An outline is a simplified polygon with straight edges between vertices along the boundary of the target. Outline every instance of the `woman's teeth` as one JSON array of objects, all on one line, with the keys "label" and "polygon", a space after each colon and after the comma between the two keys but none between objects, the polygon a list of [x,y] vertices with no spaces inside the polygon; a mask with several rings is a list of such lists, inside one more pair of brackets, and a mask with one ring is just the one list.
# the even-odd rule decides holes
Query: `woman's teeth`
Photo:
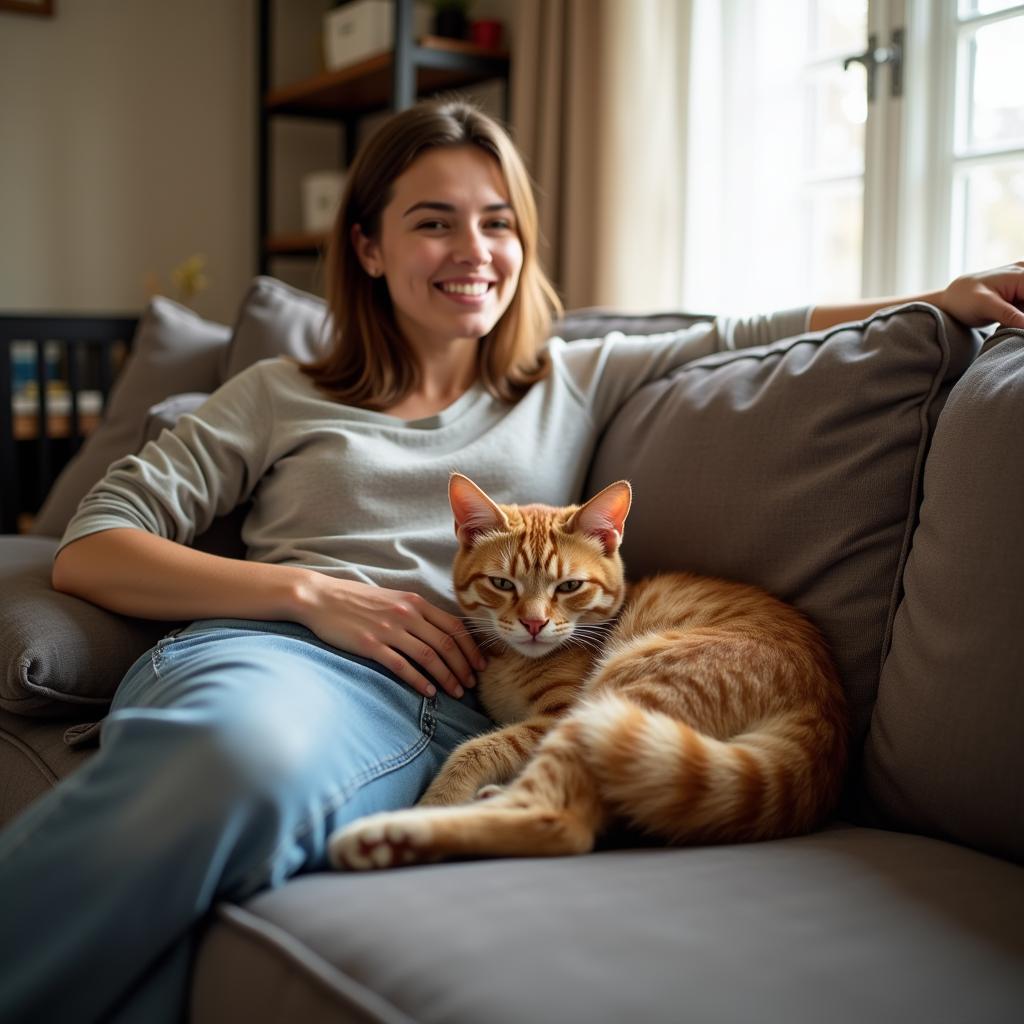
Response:
[{"label": "woman's teeth", "polygon": [[469,284],[455,283],[447,282],[440,285],[441,289],[446,293],[459,294],[470,296],[481,296],[485,294],[489,287],[488,283],[484,282]]}]

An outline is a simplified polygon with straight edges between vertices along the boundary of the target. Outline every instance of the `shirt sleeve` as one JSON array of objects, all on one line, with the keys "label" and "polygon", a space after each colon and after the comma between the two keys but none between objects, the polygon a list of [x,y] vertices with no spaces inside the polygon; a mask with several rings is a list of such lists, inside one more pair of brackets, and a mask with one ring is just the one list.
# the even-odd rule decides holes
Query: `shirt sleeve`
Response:
[{"label": "shirt sleeve", "polygon": [[687,363],[720,351],[764,345],[803,333],[807,330],[810,307],[801,307],[769,314],[744,317],[721,317],[680,330],[651,335],[631,335],[615,332],[602,338],[567,342],[560,338],[553,338],[549,347],[555,371],[562,375],[599,428],[606,425],[625,401],[643,385],[666,376]]},{"label": "shirt sleeve", "polygon": [[273,410],[259,362],[229,380],[192,413],[183,414],[171,431],[166,429],[137,453],[111,463],[104,477],[84,496],[57,549],[90,534],[118,527],[137,528],[187,545],[206,529],[216,516],[225,514],[249,497],[269,464],[269,431]]}]

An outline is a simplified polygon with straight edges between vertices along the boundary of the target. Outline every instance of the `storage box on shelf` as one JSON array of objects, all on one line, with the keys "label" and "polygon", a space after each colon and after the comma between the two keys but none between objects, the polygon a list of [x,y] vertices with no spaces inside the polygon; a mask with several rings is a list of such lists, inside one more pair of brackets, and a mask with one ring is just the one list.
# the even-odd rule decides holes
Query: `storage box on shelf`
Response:
[{"label": "storage box on shelf", "polygon": [[[325,13],[323,21],[323,36],[325,65],[328,70],[336,70],[395,47],[395,10],[392,0],[356,0]],[[428,3],[417,2],[413,4],[414,36],[420,38],[428,34],[431,21],[431,8]]]}]

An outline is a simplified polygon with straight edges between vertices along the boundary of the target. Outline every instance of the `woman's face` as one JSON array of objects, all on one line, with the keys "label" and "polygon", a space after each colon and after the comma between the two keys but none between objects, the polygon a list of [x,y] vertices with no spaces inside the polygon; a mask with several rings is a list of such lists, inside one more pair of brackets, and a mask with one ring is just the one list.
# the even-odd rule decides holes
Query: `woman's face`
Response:
[{"label": "woman's face", "polygon": [[470,145],[426,150],[393,184],[393,198],[383,210],[378,238],[366,239],[358,226],[353,230],[353,242],[365,270],[386,280],[399,327],[408,340],[424,352],[446,347],[456,339],[477,339],[489,333],[509,305],[515,293],[523,260],[522,246],[504,177],[496,160],[480,148]]}]

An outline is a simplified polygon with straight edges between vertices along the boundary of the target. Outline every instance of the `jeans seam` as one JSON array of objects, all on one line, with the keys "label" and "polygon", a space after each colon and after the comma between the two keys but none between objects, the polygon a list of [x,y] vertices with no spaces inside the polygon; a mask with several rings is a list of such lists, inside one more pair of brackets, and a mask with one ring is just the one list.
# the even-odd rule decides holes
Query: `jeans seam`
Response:
[{"label": "jeans seam", "polygon": [[283,841],[276,846],[265,863],[242,882],[242,891],[252,891],[252,886],[263,887],[269,868],[287,846],[301,839],[313,830],[315,824],[324,819],[346,803],[362,788],[393,771],[410,763],[432,744],[436,729],[436,696],[423,699],[420,715],[420,737],[414,744],[367,767],[344,788],[325,797],[319,808],[319,817],[309,815],[295,827],[287,841]]}]

